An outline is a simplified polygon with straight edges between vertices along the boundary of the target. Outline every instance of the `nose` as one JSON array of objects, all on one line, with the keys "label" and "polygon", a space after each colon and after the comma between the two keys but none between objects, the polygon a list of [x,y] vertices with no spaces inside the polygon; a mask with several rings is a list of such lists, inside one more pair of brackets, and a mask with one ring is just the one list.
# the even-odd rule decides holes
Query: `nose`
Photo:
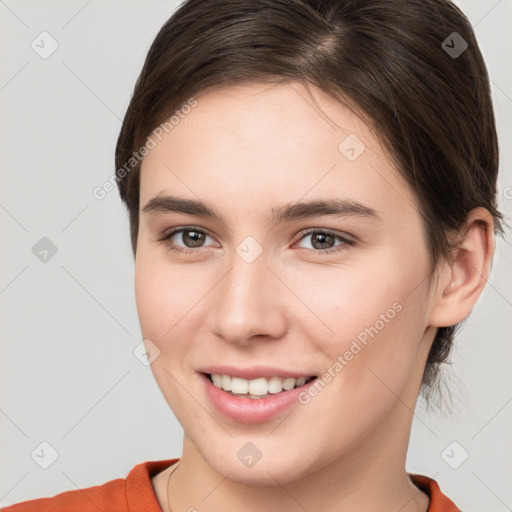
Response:
[{"label": "nose", "polygon": [[272,264],[267,261],[266,255],[264,251],[256,260],[249,262],[245,260],[237,254],[233,255],[230,268],[214,289],[210,295],[209,320],[211,332],[230,343],[237,344],[249,344],[253,342],[255,337],[273,339],[277,339],[283,336],[290,320],[290,305],[293,295],[278,277],[276,271],[270,268]]}]

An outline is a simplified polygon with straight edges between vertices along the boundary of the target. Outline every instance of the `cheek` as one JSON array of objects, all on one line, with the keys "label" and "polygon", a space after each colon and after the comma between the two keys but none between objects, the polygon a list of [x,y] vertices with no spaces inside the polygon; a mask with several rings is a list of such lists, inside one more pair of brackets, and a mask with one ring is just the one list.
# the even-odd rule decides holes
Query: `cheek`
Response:
[{"label": "cheek", "polygon": [[164,341],[167,337],[172,336],[173,332],[186,311],[187,297],[187,290],[181,281],[179,267],[166,265],[161,258],[156,258],[155,251],[141,249],[137,255],[135,267],[135,290],[136,304],[143,337],[151,339],[163,352],[165,348]]},{"label": "cheek", "polygon": [[[331,373],[342,375],[343,388],[359,394],[363,381],[370,389],[380,377],[390,384],[391,389],[399,388],[414,367],[416,354],[423,336],[426,295],[426,285],[421,283],[421,267],[391,260],[385,266],[387,272],[373,270],[370,264],[355,272],[340,273],[339,279],[325,281],[331,283],[322,295],[318,294],[315,304],[319,316],[332,332],[323,337],[315,336],[317,347],[327,355],[331,365]],[[412,282],[421,284],[414,289]]]},{"label": "cheek", "polygon": [[[160,353],[150,366],[153,376],[170,408],[174,411],[188,411],[188,417],[199,415],[198,411],[189,408],[185,402],[186,397],[182,392],[182,385],[176,376],[183,373],[189,347],[187,342],[190,338],[187,329],[186,314],[197,301],[195,297],[188,296],[190,286],[186,286],[187,277],[186,272],[168,264],[155,250],[143,249],[137,252],[135,268],[135,293],[138,316],[143,338],[148,339],[158,347]],[[183,418],[180,413],[179,421],[186,422],[187,418]]]},{"label": "cheek", "polygon": [[157,338],[156,334],[160,328],[159,324],[163,321],[162,309],[164,308],[163,299],[163,291],[164,283],[162,277],[159,273],[158,267],[151,265],[151,261],[141,249],[137,255],[135,269],[135,292],[136,304],[143,337],[152,339]]}]

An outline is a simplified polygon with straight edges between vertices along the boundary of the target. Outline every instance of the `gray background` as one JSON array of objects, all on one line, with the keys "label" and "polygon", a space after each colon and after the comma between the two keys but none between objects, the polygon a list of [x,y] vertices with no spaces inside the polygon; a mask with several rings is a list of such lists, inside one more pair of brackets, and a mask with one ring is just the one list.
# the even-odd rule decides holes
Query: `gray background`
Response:
[{"label": "gray background", "polygon": [[[130,249],[128,218],[115,189],[101,201],[94,198],[91,190],[112,176],[115,141],[136,79],[152,39],[179,3],[159,1],[0,1],[0,33],[2,53],[0,71],[1,186],[0,191],[1,250],[0,303],[1,309],[0,506],[93,485],[124,476],[137,463],[181,456],[182,430],[161,394],[149,369],[132,354],[141,341],[134,296],[134,264]],[[415,417],[406,469],[436,478],[444,492],[466,512],[512,510],[512,409],[511,348],[512,286],[510,232],[507,241],[498,240],[492,275],[482,296],[455,345],[448,383],[456,397],[450,414],[426,413],[420,400]],[[501,148],[500,207],[509,218],[512,211],[511,138],[512,127],[511,0],[466,0],[457,2],[473,24],[491,75]],[[59,46],[46,60],[30,47],[33,40],[41,46],[40,32],[48,31]],[[59,251],[44,264],[31,250],[45,236]],[[52,451],[40,443],[48,442],[59,456],[46,470],[39,466]],[[43,51],[52,48],[48,35],[45,40]]]}]

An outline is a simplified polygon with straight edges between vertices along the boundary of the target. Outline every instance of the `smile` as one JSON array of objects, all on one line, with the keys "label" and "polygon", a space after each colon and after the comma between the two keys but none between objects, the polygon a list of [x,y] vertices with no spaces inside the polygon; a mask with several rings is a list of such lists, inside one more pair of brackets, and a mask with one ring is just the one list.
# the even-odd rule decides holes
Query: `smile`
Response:
[{"label": "smile", "polygon": [[296,388],[304,385],[315,378],[315,376],[294,378],[282,378],[277,376],[273,376],[269,378],[261,377],[249,380],[238,377],[233,377],[228,375],[212,374],[208,374],[211,381],[216,387],[225,391],[234,396],[256,399],[260,399],[269,396],[269,394],[276,394]]}]

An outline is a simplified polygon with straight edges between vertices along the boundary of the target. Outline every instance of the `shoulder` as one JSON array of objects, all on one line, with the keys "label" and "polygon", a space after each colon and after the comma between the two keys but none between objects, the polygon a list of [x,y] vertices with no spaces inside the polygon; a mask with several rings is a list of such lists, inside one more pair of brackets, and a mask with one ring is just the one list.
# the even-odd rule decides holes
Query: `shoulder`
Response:
[{"label": "shoulder", "polygon": [[161,511],[152,488],[151,477],[163,470],[178,459],[157,461],[149,461],[138,464],[131,470],[126,478],[118,478],[99,485],[81,489],[75,489],[63,492],[52,497],[39,498],[10,505],[2,508],[0,512],[96,512],[100,510],[104,512],[122,512],[132,510],[136,507],[141,507],[148,512]]},{"label": "shoulder", "polygon": [[39,498],[19,503],[3,508],[0,512],[65,512],[98,512],[98,510],[111,510],[113,506],[118,510],[127,510],[126,505],[126,501],[124,497],[125,479],[119,478],[100,485],[81,489],[66,491],[52,497]]},{"label": "shoulder", "polygon": [[427,512],[461,512],[460,510],[441,490],[438,483],[433,479],[424,475],[414,474],[409,474],[410,478],[415,485],[429,496],[430,503]]}]

